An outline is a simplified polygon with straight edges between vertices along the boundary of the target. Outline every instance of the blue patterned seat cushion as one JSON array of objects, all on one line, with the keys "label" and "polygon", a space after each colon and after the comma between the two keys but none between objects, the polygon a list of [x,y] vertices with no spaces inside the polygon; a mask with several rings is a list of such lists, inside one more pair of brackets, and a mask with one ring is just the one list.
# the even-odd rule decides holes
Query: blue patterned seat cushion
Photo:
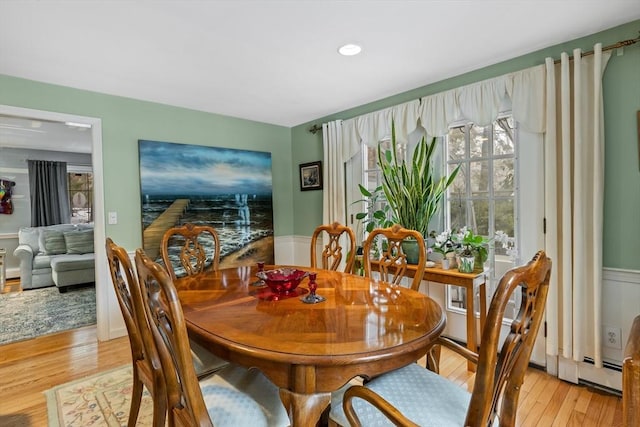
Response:
[{"label": "blue patterned seat cushion", "polygon": [[252,425],[258,427],[266,427],[268,424],[265,416],[260,407],[251,397],[244,393],[238,391],[233,388],[222,385],[207,385],[201,388],[205,403],[210,417],[214,426],[236,427],[244,425]]},{"label": "blue patterned seat cushion", "polygon": [[279,397],[279,391],[277,387],[256,369],[247,369],[230,364],[200,382],[200,387],[211,419],[214,426],[218,427],[265,426],[281,427],[289,426],[290,422],[285,409]]},{"label": "blue patterned seat cushion", "polygon": [[[374,391],[394,406],[405,416],[422,427],[432,427],[463,426],[471,397],[470,393],[461,387],[417,364],[413,363],[405,367],[392,371],[374,379],[367,383],[366,387]],[[390,426],[394,425],[377,409],[362,399],[354,398],[352,402],[355,410],[363,426]],[[349,425],[343,410],[342,403],[343,394],[350,386],[346,386],[332,394],[330,418],[342,427]]]}]

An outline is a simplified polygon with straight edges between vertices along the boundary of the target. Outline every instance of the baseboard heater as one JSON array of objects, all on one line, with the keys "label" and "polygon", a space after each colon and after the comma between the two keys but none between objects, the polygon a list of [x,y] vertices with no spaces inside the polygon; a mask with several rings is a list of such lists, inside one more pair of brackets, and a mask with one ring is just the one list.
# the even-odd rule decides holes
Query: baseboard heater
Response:
[{"label": "baseboard heater", "polygon": [[[579,378],[578,381],[579,384],[591,388],[617,396],[622,398],[622,391],[612,388],[596,383]],[[619,372],[622,372],[622,366],[614,363],[603,361],[603,368],[605,368]],[[585,357],[583,360],[583,362],[588,364],[595,365],[593,358]]]}]

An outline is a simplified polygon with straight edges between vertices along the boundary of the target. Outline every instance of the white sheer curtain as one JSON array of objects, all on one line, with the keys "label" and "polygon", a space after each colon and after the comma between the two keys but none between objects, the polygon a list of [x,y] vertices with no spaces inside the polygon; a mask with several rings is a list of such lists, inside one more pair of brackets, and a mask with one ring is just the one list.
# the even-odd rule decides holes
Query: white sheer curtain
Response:
[{"label": "white sheer curtain", "polygon": [[[324,182],[323,195],[323,224],[330,224],[336,221],[346,225],[346,211],[344,179],[344,168],[343,151],[344,147],[342,135],[342,120],[322,124],[323,130],[323,178]],[[323,232],[323,247],[329,243],[328,235]],[[347,247],[346,238],[340,238],[340,246]],[[343,259],[339,268],[344,269],[345,263],[345,259]]]},{"label": "white sheer curtain", "polygon": [[547,354],[579,362],[586,356],[593,357],[596,367],[602,367],[601,338],[602,243],[604,176],[604,134],[602,77],[611,53],[603,53],[600,43],[594,47],[594,56],[581,58],[580,49],[574,50],[573,64],[564,52],[558,65],[549,57],[546,61],[546,113],[547,131],[545,135],[545,216],[547,220],[546,249],[554,263],[547,309],[548,334],[547,343]]},{"label": "white sheer curtain", "polygon": [[[611,53],[602,53],[601,46],[596,44],[594,56],[582,58],[579,50],[575,51],[573,65],[565,55],[557,67],[550,58],[544,64],[433,95],[348,120],[349,128],[343,127],[342,157],[330,153],[332,141],[338,140],[329,126],[325,132],[325,170],[333,161],[341,167],[334,174],[342,173],[343,164],[357,152],[359,144],[375,145],[390,133],[390,120],[394,117],[399,138],[405,139],[416,128],[418,119],[429,136],[441,136],[446,134],[451,123],[466,119],[481,125],[491,123],[510,99],[512,115],[521,127],[530,132],[544,134],[545,148],[545,213],[547,224],[545,249],[554,262],[552,282],[546,313],[548,325],[547,354],[553,356],[560,355],[569,360],[582,361],[585,356],[592,356],[597,367],[602,367],[600,340],[604,166],[604,138],[602,96],[602,76]],[[339,188],[325,187],[325,221],[346,210],[336,210],[338,199],[343,200],[344,186],[334,182]],[[325,172],[325,176],[333,175],[332,169]]]},{"label": "white sheer curtain", "polygon": [[324,179],[323,200],[323,224],[330,224],[338,220],[342,225],[346,223],[345,195],[344,182],[344,161],[342,155],[342,120],[335,121],[323,124],[323,175]]}]

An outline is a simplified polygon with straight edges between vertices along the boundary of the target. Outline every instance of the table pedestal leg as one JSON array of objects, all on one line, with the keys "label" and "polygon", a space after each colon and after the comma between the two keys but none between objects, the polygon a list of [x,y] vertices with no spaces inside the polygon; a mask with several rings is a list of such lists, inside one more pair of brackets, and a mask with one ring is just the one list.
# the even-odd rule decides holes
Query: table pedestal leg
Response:
[{"label": "table pedestal leg", "polygon": [[290,417],[292,427],[316,425],[323,412],[330,403],[331,397],[331,393],[325,393],[305,394],[297,393],[284,389],[280,389],[280,397]]}]

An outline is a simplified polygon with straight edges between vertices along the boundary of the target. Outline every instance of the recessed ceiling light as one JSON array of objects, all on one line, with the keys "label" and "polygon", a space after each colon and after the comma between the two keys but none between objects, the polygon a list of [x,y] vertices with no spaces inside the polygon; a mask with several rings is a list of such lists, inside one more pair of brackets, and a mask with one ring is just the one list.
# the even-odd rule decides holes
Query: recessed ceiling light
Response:
[{"label": "recessed ceiling light", "polygon": [[338,49],[339,53],[344,56],[353,56],[359,54],[362,50],[361,46],[354,44],[346,44],[342,46]]}]

